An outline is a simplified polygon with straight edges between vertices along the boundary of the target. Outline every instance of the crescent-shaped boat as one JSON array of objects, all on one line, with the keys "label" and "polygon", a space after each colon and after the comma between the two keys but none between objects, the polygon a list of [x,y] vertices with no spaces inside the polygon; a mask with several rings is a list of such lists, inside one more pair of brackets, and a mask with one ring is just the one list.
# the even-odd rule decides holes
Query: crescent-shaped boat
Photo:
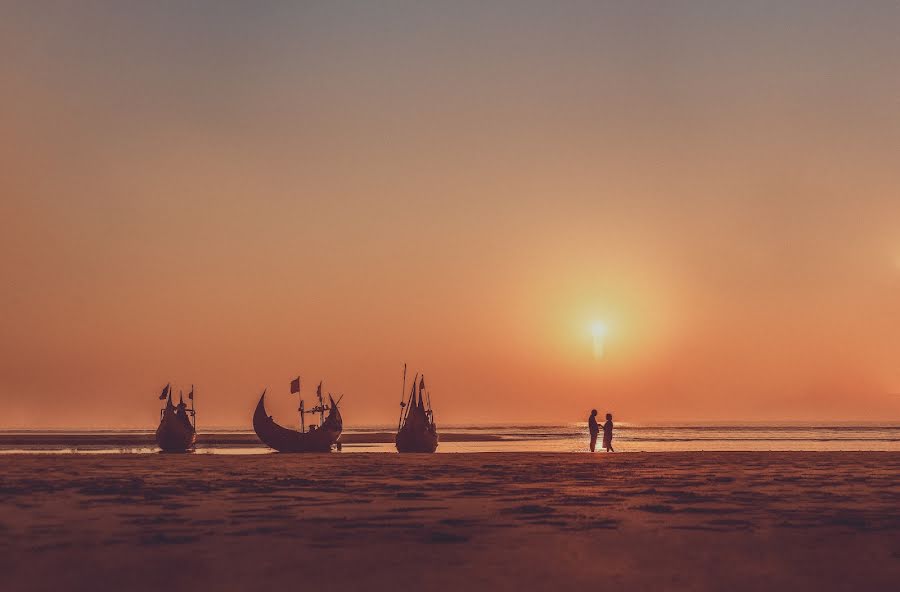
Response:
[{"label": "crescent-shaped boat", "polygon": [[[310,426],[310,430],[303,432],[290,429],[278,425],[267,413],[265,406],[265,392],[263,392],[256,408],[253,418],[254,431],[263,443],[279,452],[330,452],[334,446],[338,444],[342,429],[342,419],[338,406],[329,394],[330,404],[327,408],[329,412],[319,426]],[[314,410],[324,412],[325,406],[319,405],[323,408]]]},{"label": "crescent-shaped boat", "polygon": [[[177,406],[173,405],[171,394],[171,388],[167,386],[163,393],[167,396],[167,402],[165,407],[161,412],[160,422],[155,435],[157,444],[163,452],[186,452],[194,448],[197,438],[195,427],[191,420],[194,413],[193,409],[188,409],[183,400]],[[190,395],[193,400],[193,388]]]}]

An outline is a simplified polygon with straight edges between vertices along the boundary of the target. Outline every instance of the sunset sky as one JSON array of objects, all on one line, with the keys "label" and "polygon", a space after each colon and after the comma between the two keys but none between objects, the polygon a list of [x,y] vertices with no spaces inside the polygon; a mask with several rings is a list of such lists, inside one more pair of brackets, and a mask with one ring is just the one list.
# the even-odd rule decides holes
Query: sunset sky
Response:
[{"label": "sunset sky", "polygon": [[183,389],[197,384],[199,426],[246,426],[261,389],[271,388],[270,412],[287,425],[297,420],[288,381],[300,372],[309,397],[320,379],[343,399],[345,426],[395,422],[403,363],[426,373],[439,425],[458,422],[583,421],[592,406],[628,422],[748,420],[900,420],[900,9],[896,2],[359,2],[283,3],[52,2],[4,2],[0,12],[0,163],[0,278],[0,427],[156,427],[159,389],[170,380]]}]

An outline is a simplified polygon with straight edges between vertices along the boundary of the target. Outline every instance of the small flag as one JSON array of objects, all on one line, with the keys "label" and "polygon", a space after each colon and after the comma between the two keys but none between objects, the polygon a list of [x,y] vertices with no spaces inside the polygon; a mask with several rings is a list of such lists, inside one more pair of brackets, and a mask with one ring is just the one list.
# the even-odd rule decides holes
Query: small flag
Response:
[{"label": "small flag", "polygon": [[159,396],[159,400],[165,400],[167,397],[169,393],[170,388],[170,384],[167,384],[164,388]]},{"label": "small flag", "polygon": [[192,385],[191,389],[188,396],[189,399],[192,400],[194,399],[194,386]]},{"label": "small flag", "polygon": [[317,388],[317,396],[321,397],[322,393],[322,382],[321,380]]},{"label": "small flag", "polygon": [[301,392],[300,391],[300,377],[297,377],[291,381],[290,390],[292,394]]}]

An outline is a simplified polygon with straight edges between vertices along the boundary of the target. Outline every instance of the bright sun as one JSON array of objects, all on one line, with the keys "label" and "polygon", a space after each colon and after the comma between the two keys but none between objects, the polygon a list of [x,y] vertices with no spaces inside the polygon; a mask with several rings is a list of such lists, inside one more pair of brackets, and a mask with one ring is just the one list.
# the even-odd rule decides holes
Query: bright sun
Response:
[{"label": "bright sun", "polygon": [[591,333],[593,337],[593,353],[595,358],[601,358],[604,353],[604,344],[608,331],[607,327],[604,322],[596,321],[591,326]]}]

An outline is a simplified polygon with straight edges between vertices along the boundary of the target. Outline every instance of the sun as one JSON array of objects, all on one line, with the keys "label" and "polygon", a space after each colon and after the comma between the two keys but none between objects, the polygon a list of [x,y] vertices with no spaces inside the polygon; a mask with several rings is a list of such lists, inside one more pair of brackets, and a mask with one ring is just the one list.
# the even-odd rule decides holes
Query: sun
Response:
[{"label": "sun", "polygon": [[591,332],[594,339],[603,339],[607,335],[608,331],[606,324],[601,321],[594,321],[591,326]]},{"label": "sun", "polygon": [[606,324],[600,321],[596,321],[591,324],[591,332],[593,339],[593,353],[595,359],[603,358],[605,341],[608,331]]}]

